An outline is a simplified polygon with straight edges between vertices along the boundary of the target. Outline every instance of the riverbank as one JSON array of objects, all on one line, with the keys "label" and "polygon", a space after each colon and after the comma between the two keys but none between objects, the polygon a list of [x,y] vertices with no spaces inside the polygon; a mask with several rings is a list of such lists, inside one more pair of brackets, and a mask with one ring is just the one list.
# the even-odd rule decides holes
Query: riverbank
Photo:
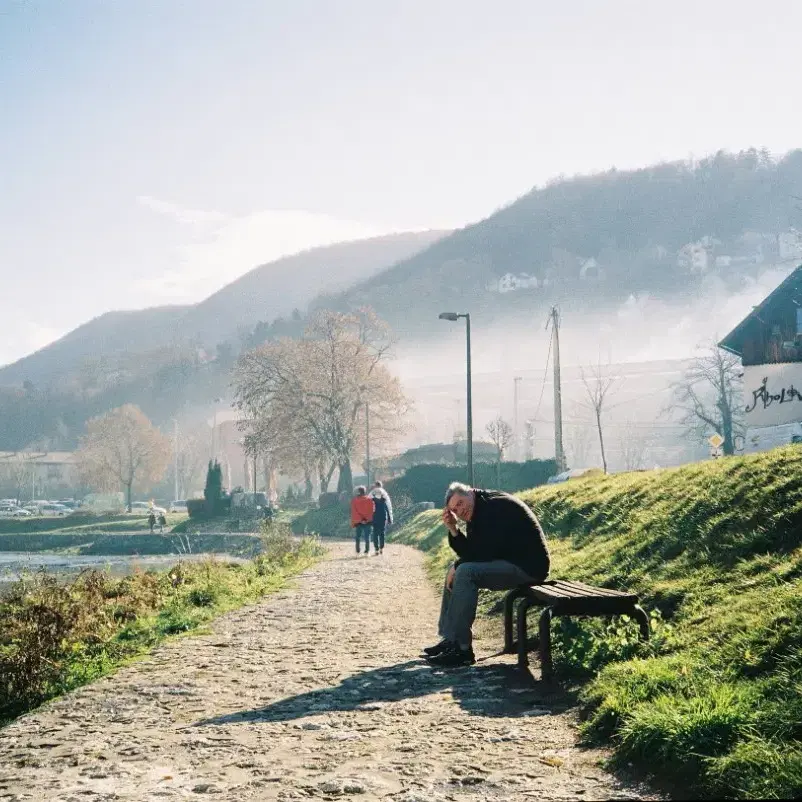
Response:
[{"label": "riverbank", "polygon": [[163,535],[144,533],[122,534],[104,532],[86,533],[46,533],[0,534],[0,552],[22,552],[26,553],[45,552],[70,553],[80,555],[178,555],[218,552],[245,557],[257,556],[261,547],[258,533],[222,533],[180,534],[167,533]]}]

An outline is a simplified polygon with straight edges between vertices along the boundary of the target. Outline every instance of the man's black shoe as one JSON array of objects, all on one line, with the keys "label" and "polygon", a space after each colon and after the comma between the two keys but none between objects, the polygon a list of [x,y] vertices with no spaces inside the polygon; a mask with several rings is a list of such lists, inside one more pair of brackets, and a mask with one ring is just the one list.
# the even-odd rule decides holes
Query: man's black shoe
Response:
[{"label": "man's black shoe", "polygon": [[434,667],[443,668],[449,668],[473,665],[476,661],[472,648],[462,649],[456,644],[449,644],[447,648],[439,654],[429,659],[429,663]]},{"label": "man's black shoe", "polygon": [[434,646],[426,647],[422,650],[427,659],[441,654],[452,645],[450,641],[444,639]]}]

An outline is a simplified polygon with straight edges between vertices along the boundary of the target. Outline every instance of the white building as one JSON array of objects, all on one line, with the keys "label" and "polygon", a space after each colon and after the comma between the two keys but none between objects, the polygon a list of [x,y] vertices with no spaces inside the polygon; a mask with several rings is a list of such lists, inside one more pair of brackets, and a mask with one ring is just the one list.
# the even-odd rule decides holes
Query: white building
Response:
[{"label": "white building", "polygon": [[523,289],[536,289],[540,284],[539,279],[535,276],[525,273],[515,274],[508,272],[498,279],[489,282],[486,288],[492,292],[505,293],[512,292]]}]

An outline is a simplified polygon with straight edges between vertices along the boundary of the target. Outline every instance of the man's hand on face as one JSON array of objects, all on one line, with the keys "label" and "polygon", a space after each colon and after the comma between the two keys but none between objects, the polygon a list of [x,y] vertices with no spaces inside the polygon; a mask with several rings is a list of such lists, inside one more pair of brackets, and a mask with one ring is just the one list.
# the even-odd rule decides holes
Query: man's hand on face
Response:
[{"label": "man's hand on face", "polygon": [[449,570],[446,580],[446,586],[449,591],[452,590],[456,571],[455,565],[452,565]]},{"label": "man's hand on face", "polygon": [[444,524],[455,537],[458,533],[457,524],[457,519],[454,513],[450,509],[446,508],[443,510],[442,519]]}]

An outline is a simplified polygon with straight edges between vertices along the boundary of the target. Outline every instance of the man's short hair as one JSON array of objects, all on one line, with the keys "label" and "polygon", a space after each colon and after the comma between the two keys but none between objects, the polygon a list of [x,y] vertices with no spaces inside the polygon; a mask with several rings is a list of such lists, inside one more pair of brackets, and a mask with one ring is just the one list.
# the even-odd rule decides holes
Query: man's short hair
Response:
[{"label": "man's short hair", "polygon": [[359,495],[365,495],[366,493],[366,487],[364,486],[357,486],[356,489],[356,494]]},{"label": "man's short hair", "polygon": [[382,488],[383,486],[383,484],[381,480],[376,480],[374,484],[374,486],[378,488]]},{"label": "man's short hair", "polygon": [[447,489],[445,497],[445,505],[447,506],[450,499],[453,495],[469,496],[473,490],[470,486],[460,482],[452,482]]}]

